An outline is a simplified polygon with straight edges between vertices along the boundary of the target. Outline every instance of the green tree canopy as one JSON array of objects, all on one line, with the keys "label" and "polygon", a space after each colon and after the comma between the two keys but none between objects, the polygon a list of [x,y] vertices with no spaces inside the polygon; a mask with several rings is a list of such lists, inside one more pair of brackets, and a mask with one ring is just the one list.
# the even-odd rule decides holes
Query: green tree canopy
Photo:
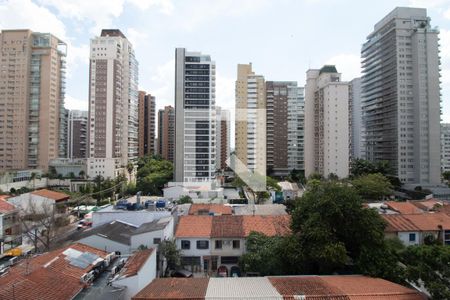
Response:
[{"label": "green tree canopy", "polygon": [[186,195],[181,197],[180,198],[177,202],[179,203],[177,204],[182,204],[193,203],[192,198],[190,196]]},{"label": "green tree canopy", "polygon": [[158,250],[161,259],[165,259],[166,261],[166,268],[164,271],[164,276],[169,276],[168,271],[171,270],[175,270],[180,267],[181,261],[181,250],[177,249],[175,241],[169,240],[165,240],[160,243]]},{"label": "green tree canopy", "polygon": [[371,174],[363,175],[352,180],[351,183],[355,188],[359,195],[365,200],[382,200],[384,196],[388,196],[392,194],[392,186],[389,180],[380,173]]},{"label": "green tree canopy", "polygon": [[158,157],[147,157],[141,159],[138,164],[137,181],[136,187],[138,191],[142,191],[144,195],[146,194],[161,195],[165,184],[170,181],[173,177],[173,165],[170,161],[164,160]]},{"label": "green tree canopy", "polygon": [[361,159],[356,159],[351,162],[350,168],[350,172],[352,177],[356,177],[369,174],[380,173],[383,175],[393,175],[394,171],[389,162],[388,161],[384,161],[372,162],[367,160]]}]

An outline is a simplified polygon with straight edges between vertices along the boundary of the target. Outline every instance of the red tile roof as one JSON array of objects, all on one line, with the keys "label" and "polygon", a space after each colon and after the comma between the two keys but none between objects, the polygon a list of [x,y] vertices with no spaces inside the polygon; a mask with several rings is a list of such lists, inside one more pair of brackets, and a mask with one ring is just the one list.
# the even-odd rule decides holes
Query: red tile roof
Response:
[{"label": "red tile roof", "polygon": [[409,214],[420,213],[424,212],[423,210],[419,208],[415,205],[409,202],[403,202],[389,201],[385,202],[385,203],[389,208],[398,212],[402,214]]},{"label": "red tile roof", "polygon": [[221,204],[192,204],[190,207],[188,215],[198,215],[200,211],[202,213],[206,212],[213,213],[216,215],[231,215],[232,213],[232,207]]},{"label": "red tile roof", "polygon": [[444,213],[424,213],[418,214],[381,215],[388,223],[388,224],[385,230],[387,232],[422,231],[436,231],[440,230],[440,225],[445,230],[450,230],[450,217]]},{"label": "red tile roof", "polygon": [[442,206],[442,201],[436,200],[438,199],[431,199],[420,201],[411,201],[411,203],[418,207],[418,208],[429,211],[431,210],[435,210],[436,207]]},{"label": "red tile roof", "polygon": [[186,216],[181,216],[178,223],[175,235],[177,238],[182,237],[210,237],[211,233],[212,224],[212,220],[213,216],[203,216],[190,215]]},{"label": "red tile roof", "polygon": [[209,281],[209,278],[158,278],[154,280],[131,299],[135,300],[156,299],[205,299],[207,289]]},{"label": "red tile roof", "polygon": [[38,190],[31,192],[31,194],[55,200],[57,202],[67,200],[71,197],[70,196],[66,194],[59,192],[49,190],[45,189],[40,189],[42,190]]},{"label": "red tile roof", "polygon": [[4,200],[0,200],[0,213],[8,213],[15,210],[16,209],[14,205]]},{"label": "red tile roof", "polygon": [[146,250],[139,251],[135,253],[128,259],[121,272],[121,276],[126,277],[130,277],[136,275],[151,255],[153,251],[153,249],[144,249]]},{"label": "red tile roof", "polygon": [[92,264],[83,269],[72,265],[66,258],[65,251],[70,248],[82,252],[89,252],[103,258],[109,253],[80,243],[76,243],[67,247],[49,252],[29,259],[25,259],[10,269],[6,275],[0,277],[0,299],[14,299],[18,300],[39,299],[52,300],[71,299],[80,292],[83,288],[80,278],[83,274],[92,270],[93,266]]},{"label": "red tile roof", "polygon": [[442,213],[444,213],[450,216],[450,204],[446,204],[438,208],[438,211]]},{"label": "red tile roof", "polygon": [[388,300],[423,300],[428,298],[416,291],[388,281],[382,279],[356,275],[344,276],[339,275],[335,276],[306,276],[284,277],[268,277],[273,285],[283,297],[285,299],[294,299],[294,296],[304,295],[306,299],[325,299],[342,300],[346,299],[353,300],[383,299]]},{"label": "red tile roof", "polygon": [[177,227],[175,236],[178,238],[181,237],[211,237],[216,238],[239,237],[243,238],[248,236],[252,232],[259,232],[268,236],[285,235],[290,232],[290,215],[265,216],[261,215],[251,216],[232,215],[228,216],[202,216],[190,215],[180,217],[180,221]]}]

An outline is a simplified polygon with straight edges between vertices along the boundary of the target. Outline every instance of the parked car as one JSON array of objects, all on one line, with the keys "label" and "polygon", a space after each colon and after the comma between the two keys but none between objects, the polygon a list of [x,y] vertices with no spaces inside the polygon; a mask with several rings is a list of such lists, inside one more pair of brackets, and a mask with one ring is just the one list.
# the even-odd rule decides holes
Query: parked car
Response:
[{"label": "parked car", "polygon": [[180,270],[176,270],[171,272],[171,277],[185,278],[189,278],[193,277],[193,273],[187,270],[181,269]]}]

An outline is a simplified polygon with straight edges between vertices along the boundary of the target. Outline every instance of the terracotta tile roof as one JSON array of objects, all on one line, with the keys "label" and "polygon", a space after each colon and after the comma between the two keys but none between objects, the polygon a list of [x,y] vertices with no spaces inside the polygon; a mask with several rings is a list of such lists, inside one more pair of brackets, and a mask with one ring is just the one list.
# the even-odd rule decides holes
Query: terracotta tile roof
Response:
[{"label": "terracotta tile roof", "polygon": [[408,214],[421,213],[424,211],[415,205],[409,202],[402,202],[390,201],[386,201],[388,202],[384,202],[389,208],[398,212],[402,214]]},{"label": "terracotta tile roof", "polygon": [[135,253],[129,258],[121,271],[121,276],[126,277],[130,277],[136,275],[151,255],[153,251],[153,249],[144,249],[146,250],[139,251]]},{"label": "terracotta tile roof", "polygon": [[385,230],[387,232],[417,231],[436,231],[440,230],[440,225],[445,230],[450,230],[450,217],[444,213],[424,213],[420,214],[410,214],[388,215],[382,215],[382,217],[389,223]]},{"label": "terracotta tile roof", "polygon": [[181,216],[178,223],[175,235],[176,238],[183,237],[210,237],[211,233],[212,224],[212,220],[213,216],[203,216],[190,215],[186,216]]},{"label": "terracotta tile roof", "polygon": [[45,189],[40,189],[42,190],[38,190],[31,192],[31,194],[47,198],[55,200],[57,202],[67,200],[71,197],[70,196],[66,194],[59,192],[49,190]]},{"label": "terracotta tile roof", "polygon": [[135,300],[156,299],[205,299],[205,297],[209,281],[209,278],[158,278],[154,280],[131,299]]},{"label": "terracotta tile roof", "polygon": [[225,215],[227,216],[217,216],[213,217],[211,235],[212,238],[227,238],[240,237],[244,237],[244,231],[243,220],[244,220],[243,216],[229,215],[231,216]]},{"label": "terracotta tile roof", "polygon": [[76,243],[61,249],[55,250],[30,259],[23,260],[18,264],[12,267],[6,275],[0,277],[0,299],[14,299],[18,300],[39,299],[52,300],[71,299],[80,292],[83,288],[80,278],[83,274],[93,269],[92,263],[85,268],[74,267],[67,259],[64,252],[70,249],[82,252],[88,252],[96,255],[104,259],[108,253],[104,251],[82,244]]},{"label": "terracotta tile roof", "polygon": [[442,201],[432,198],[432,199],[425,200],[421,201],[412,201],[410,202],[419,208],[427,211],[434,210],[435,210],[435,206],[436,207],[442,206]]},{"label": "terracotta tile roof", "polygon": [[220,204],[192,204],[190,207],[188,215],[198,215],[199,213],[206,212],[214,213],[216,215],[231,215],[232,213],[232,208],[229,206],[224,205]]},{"label": "terracotta tile roof", "polygon": [[291,220],[289,215],[266,216],[260,215],[258,216],[243,216],[244,236],[247,237],[252,231],[261,233],[269,236],[286,235],[290,233],[290,222]]},{"label": "terracotta tile roof", "polygon": [[356,275],[344,276],[339,275],[335,276],[304,276],[282,277],[269,277],[269,279],[274,286],[285,299],[294,299],[295,296],[305,296],[305,299],[354,300],[367,300],[372,299],[383,300],[425,300],[425,296],[416,291],[388,281],[382,279]]},{"label": "terracotta tile roof", "polygon": [[8,213],[15,210],[16,209],[14,205],[4,200],[0,200],[0,213]]},{"label": "terracotta tile roof", "polygon": [[450,216],[450,204],[446,204],[438,208],[438,211],[442,213],[444,213]]},{"label": "terracotta tile roof", "polygon": [[175,235],[177,238],[182,237],[212,237],[216,238],[223,237],[246,237],[252,232],[259,232],[268,236],[285,235],[290,232],[290,215],[264,216],[260,215],[252,216],[239,216],[235,215],[227,216],[200,216],[190,215],[188,216],[181,216]]}]

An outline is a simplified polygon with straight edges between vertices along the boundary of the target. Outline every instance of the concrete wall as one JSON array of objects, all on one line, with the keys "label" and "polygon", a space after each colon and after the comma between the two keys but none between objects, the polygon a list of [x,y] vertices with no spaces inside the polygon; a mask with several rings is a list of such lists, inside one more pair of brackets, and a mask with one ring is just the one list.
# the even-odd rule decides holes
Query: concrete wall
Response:
[{"label": "concrete wall", "polygon": [[119,210],[115,211],[111,211],[107,212],[98,211],[93,213],[92,216],[93,228],[103,224],[111,222],[115,220],[119,220],[139,226],[145,223],[154,221],[162,218],[171,216],[171,213],[167,211],[160,211],[152,212],[144,210],[138,211],[126,211]]},{"label": "concrete wall", "polygon": [[97,235],[93,235],[88,237],[87,237],[80,240],[78,242],[85,244],[98,249],[104,250],[107,252],[111,252],[120,251],[122,255],[123,254],[129,254],[133,251],[129,245],[119,243]]},{"label": "concrete wall", "polygon": [[39,179],[35,179],[33,184],[33,180],[29,181],[12,182],[10,183],[0,184],[0,190],[1,190],[5,192],[9,192],[11,188],[18,189],[25,187],[32,189],[35,188],[35,189],[47,187],[48,183],[48,179],[46,178],[43,178]]}]

